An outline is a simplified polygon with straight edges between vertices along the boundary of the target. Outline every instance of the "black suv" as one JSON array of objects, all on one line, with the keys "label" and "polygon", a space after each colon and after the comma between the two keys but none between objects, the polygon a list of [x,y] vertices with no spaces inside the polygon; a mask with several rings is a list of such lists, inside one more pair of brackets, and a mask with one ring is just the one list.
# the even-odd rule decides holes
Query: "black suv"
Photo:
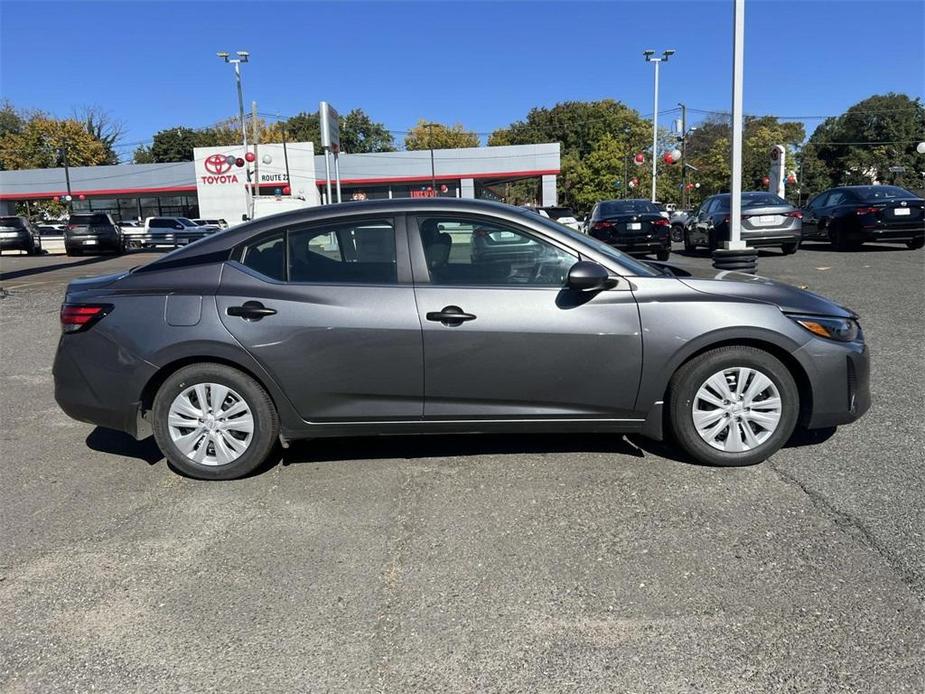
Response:
[{"label": "black suv", "polygon": [[75,213],[71,214],[64,232],[64,242],[66,254],[70,256],[82,255],[84,251],[96,252],[106,250],[121,254],[125,249],[124,238],[120,227],[114,221],[110,215],[105,213],[97,212],[93,213]]},{"label": "black suv", "polygon": [[864,185],[833,188],[813,197],[803,209],[803,233],[805,239],[830,241],[836,250],[856,250],[866,241],[905,243],[909,249],[919,249],[925,245],[925,217],[923,213],[923,199],[900,187],[889,185]]},{"label": "black suv", "polygon": [[24,216],[2,216],[0,220],[0,253],[4,250],[15,250],[24,251],[31,255],[38,255],[42,253],[41,239],[39,233]]}]

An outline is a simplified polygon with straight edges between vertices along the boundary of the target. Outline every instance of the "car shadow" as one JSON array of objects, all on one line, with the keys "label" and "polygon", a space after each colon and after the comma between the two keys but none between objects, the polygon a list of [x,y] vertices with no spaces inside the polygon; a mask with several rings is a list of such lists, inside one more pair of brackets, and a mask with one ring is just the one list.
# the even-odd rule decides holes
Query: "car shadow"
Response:
[{"label": "car shadow", "polygon": [[858,248],[844,251],[836,251],[829,242],[804,242],[800,247],[799,251],[811,251],[815,252],[824,251],[848,254],[870,252],[878,252],[909,251],[905,243],[887,244],[880,245],[871,243],[865,243]]},{"label": "car shadow", "polygon": [[[676,250],[672,250],[672,254],[676,254],[683,257],[696,258],[710,258],[712,253],[707,249],[699,248],[693,251],[687,251],[682,249]],[[758,248],[758,258],[781,257],[784,255],[779,249],[771,250],[763,248]]]},{"label": "car shadow", "polygon": [[498,435],[490,434],[468,435],[435,435],[420,435],[317,439],[293,442],[283,453],[283,466],[305,463],[327,463],[356,460],[442,458],[466,456],[559,453],[611,453],[643,458],[645,452],[619,434],[550,434]]},{"label": "car shadow", "polygon": [[96,451],[131,458],[139,459],[153,466],[164,458],[155,441],[154,437],[150,436],[140,441],[125,433],[96,426],[87,437],[85,442],[88,447]]},{"label": "car shadow", "polygon": [[113,254],[107,254],[86,258],[71,262],[25,268],[8,272],[0,272],[0,281],[6,281],[53,271],[68,268],[90,265],[112,259]]}]

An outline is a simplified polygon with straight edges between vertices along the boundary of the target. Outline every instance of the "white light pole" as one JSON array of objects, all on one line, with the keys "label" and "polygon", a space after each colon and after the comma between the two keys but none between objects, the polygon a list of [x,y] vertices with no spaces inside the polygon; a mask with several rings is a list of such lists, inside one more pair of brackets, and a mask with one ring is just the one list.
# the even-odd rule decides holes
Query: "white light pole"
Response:
[{"label": "white light pole", "polygon": [[733,88],[732,93],[732,160],[731,165],[730,238],[725,247],[730,250],[744,250],[747,246],[741,239],[741,197],[742,175],[744,54],[745,0],[734,0]]},{"label": "white light pole", "polygon": [[655,50],[646,50],[642,52],[647,63],[648,61],[655,64],[654,80],[653,132],[652,163],[652,175],[651,202],[656,202],[657,163],[657,135],[658,113],[659,66],[661,62],[667,62],[670,56],[674,54],[675,50],[672,49],[663,51],[662,57],[658,58],[654,58]]},{"label": "white light pole", "polygon": [[244,104],[240,68],[240,64],[248,62],[249,58],[249,52],[245,51],[236,51],[237,58],[230,58],[229,52],[218,52],[217,56],[226,62],[234,65],[239,109],[239,118],[242,135],[242,139],[245,150],[247,149],[247,137],[244,110]]}]

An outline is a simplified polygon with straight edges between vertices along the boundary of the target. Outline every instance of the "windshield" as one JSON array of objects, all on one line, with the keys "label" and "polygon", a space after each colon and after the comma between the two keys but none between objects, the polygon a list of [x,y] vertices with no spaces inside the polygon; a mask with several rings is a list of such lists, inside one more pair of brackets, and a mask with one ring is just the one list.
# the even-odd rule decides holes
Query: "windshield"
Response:
[{"label": "windshield", "polygon": [[177,218],[179,222],[180,223],[184,226],[189,227],[193,227],[200,226],[189,219],[185,218]]},{"label": "windshield", "polygon": [[605,217],[616,215],[642,213],[652,213],[659,214],[660,210],[657,206],[649,201],[643,200],[620,200],[616,201],[610,201],[602,203],[600,207],[600,216]]},{"label": "windshield", "polygon": [[917,196],[909,191],[898,186],[882,185],[863,186],[853,189],[861,200],[866,201],[875,201],[880,200],[917,198]]},{"label": "windshield", "polygon": [[627,276],[645,276],[649,277],[658,276],[662,274],[652,268],[606,244],[555,221],[538,215],[532,211],[521,210],[523,214],[529,215],[534,222],[538,220],[543,224],[550,227],[576,241],[581,245],[589,246],[602,255],[613,260],[623,268]]}]

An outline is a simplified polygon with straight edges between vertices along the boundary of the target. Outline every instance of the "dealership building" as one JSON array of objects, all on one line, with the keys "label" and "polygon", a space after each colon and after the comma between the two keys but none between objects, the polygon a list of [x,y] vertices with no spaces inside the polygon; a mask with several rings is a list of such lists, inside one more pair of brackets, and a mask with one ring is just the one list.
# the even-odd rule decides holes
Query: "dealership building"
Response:
[{"label": "dealership building", "polygon": [[[315,155],[312,143],[262,144],[246,161],[243,146],[199,148],[194,151],[194,161],[68,168],[73,211],[106,211],[119,221],[154,216],[183,216],[193,218],[223,218],[234,224],[248,211],[248,181],[258,179],[262,212],[325,204],[328,186],[324,156]],[[557,178],[560,168],[560,144],[544,144],[339,155],[342,200],[420,197],[448,197],[481,198],[547,206],[557,204]],[[64,168],[0,171],[0,214],[15,214],[18,203],[65,197],[69,190]],[[330,166],[332,201],[336,201],[333,158]]]}]

